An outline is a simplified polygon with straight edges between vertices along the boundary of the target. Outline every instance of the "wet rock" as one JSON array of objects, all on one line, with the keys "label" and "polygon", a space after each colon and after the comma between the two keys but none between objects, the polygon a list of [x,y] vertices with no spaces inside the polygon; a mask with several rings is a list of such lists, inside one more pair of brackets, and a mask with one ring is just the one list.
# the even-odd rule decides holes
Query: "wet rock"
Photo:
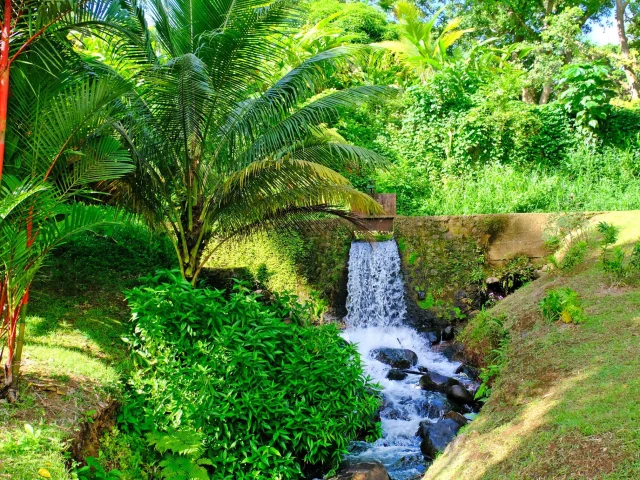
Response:
[{"label": "wet rock", "polygon": [[390,380],[404,380],[408,375],[408,373],[402,370],[398,369],[391,369],[387,374],[386,378]]},{"label": "wet rock", "polygon": [[458,384],[458,385],[451,385],[447,392],[447,397],[450,401],[462,404],[471,404],[474,402],[474,398],[472,394],[464,387]]},{"label": "wet rock", "polygon": [[416,408],[420,416],[424,418],[435,419],[441,418],[444,414],[452,408],[445,396],[439,393],[433,392],[428,392],[424,399],[416,404]]},{"label": "wet rock", "polygon": [[418,358],[416,353],[408,349],[392,348],[380,348],[371,351],[371,357],[383,363],[398,369],[405,369],[416,365],[418,361]]},{"label": "wet rock", "polygon": [[431,348],[434,351],[440,353],[446,357],[450,361],[463,361],[463,348],[461,344],[453,342],[443,342]]},{"label": "wet rock", "polygon": [[426,292],[422,291],[419,291],[418,294],[418,300],[421,301],[422,301],[426,299]]},{"label": "wet rock", "polygon": [[450,341],[454,339],[455,333],[454,328],[451,326],[447,326],[442,330],[442,334],[441,337],[443,341]]},{"label": "wet rock", "polygon": [[435,345],[441,342],[441,335],[440,331],[430,331],[425,334],[431,345]]},{"label": "wet rock", "polygon": [[474,380],[478,380],[478,373],[479,373],[477,369],[469,365],[465,364],[461,364],[455,371],[456,374],[462,374],[466,375],[469,379]]},{"label": "wet rock", "polygon": [[364,462],[354,462],[345,464],[338,472],[336,476],[332,477],[328,480],[389,480],[389,476],[387,471],[381,463],[376,461],[368,461]]},{"label": "wet rock", "polygon": [[449,419],[453,420],[457,423],[462,427],[468,423],[468,419],[466,417],[459,413],[454,411],[449,411],[444,416],[445,419]]},{"label": "wet rock", "polygon": [[428,368],[423,366],[419,366],[418,365],[417,370],[422,373],[426,373],[428,372]]},{"label": "wet rock", "polygon": [[381,417],[387,419],[408,421],[410,419],[408,413],[400,408],[395,408],[393,407],[381,412]]},{"label": "wet rock", "polygon": [[440,392],[447,393],[450,387],[460,384],[457,380],[434,372],[429,372],[420,378],[419,385],[424,390]]},{"label": "wet rock", "polygon": [[347,448],[349,454],[353,455],[357,455],[371,448],[372,444],[364,441],[351,441]]},{"label": "wet rock", "polygon": [[442,452],[453,439],[461,427],[457,422],[451,419],[442,419],[434,423],[427,421],[421,423],[417,434],[423,439],[421,443],[421,450],[425,457],[433,459],[438,453]]}]

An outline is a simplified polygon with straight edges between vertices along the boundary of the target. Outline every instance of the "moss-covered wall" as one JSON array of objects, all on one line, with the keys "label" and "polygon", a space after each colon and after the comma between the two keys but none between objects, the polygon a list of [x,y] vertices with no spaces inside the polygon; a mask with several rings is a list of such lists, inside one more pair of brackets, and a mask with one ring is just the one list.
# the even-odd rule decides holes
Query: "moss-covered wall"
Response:
[{"label": "moss-covered wall", "polygon": [[347,271],[348,256],[352,235],[350,228],[338,220],[322,220],[306,230],[268,233],[238,242],[229,242],[220,247],[208,265],[212,269],[242,269],[269,289],[278,292],[287,291],[294,292],[304,299],[312,298],[317,302],[327,302],[337,315],[345,314]]},{"label": "moss-covered wall", "polygon": [[544,246],[543,233],[549,217],[545,214],[505,214],[501,215],[450,216],[428,217],[396,217],[394,231],[401,253],[409,318],[417,328],[428,329],[439,323],[464,318],[465,314],[478,308],[487,300],[486,279],[495,276],[500,282],[529,274],[534,270],[529,262],[535,264],[545,258],[547,253]]},{"label": "moss-covered wall", "polygon": [[[507,214],[446,217],[396,217],[395,222],[395,235],[400,248],[410,314],[426,324],[436,317],[451,315],[453,307],[466,311],[477,307],[475,291],[488,276],[496,275],[509,259],[522,255],[535,260],[545,256],[542,235],[548,216],[543,214]],[[307,230],[295,232],[274,232],[240,242],[223,245],[209,264],[212,269],[241,269],[273,291],[292,291],[303,297],[329,302],[334,313],[341,315],[345,313],[348,254],[352,236],[351,229],[339,220],[324,220]],[[419,292],[425,292],[425,298],[421,301]]]},{"label": "moss-covered wall", "polygon": [[478,281],[484,279],[485,255],[488,244],[488,236],[485,227],[473,217],[461,217],[455,222],[451,222],[445,217],[398,217],[395,222],[394,232],[401,254],[405,280],[417,302],[418,291],[424,291],[436,299],[452,299],[456,292],[473,281]]}]

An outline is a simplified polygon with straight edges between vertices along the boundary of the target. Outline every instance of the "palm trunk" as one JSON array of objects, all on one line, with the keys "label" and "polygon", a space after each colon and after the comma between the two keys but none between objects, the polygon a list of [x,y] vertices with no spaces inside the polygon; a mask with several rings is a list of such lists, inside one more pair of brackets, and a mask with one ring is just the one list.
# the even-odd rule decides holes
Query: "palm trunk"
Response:
[{"label": "palm trunk", "polygon": [[628,86],[632,100],[635,100],[639,98],[639,94],[640,86],[636,75],[630,64],[631,63],[629,46],[624,21],[625,12],[629,2],[625,2],[622,0],[616,0],[616,20],[621,50],[621,54],[623,59],[623,69],[627,78]]},{"label": "palm trunk", "polygon": [[0,60],[0,180],[1,182],[5,153],[5,142],[7,123],[7,116],[9,89],[9,43],[11,32],[11,11],[12,9],[11,0],[5,0],[5,5],[4,18],[1,37]]},{"label": "palm trunk", "polygon": [[11,402],[16,402],[18,395],[18,383],[20,372],[22,354],[26,322],[26,314],[29,294],[28,291],[25,295],[26,299],[22,302],[22,306],[19,313],[19,321],[15,343],[15,350],[11,364],[11,384],[8,391],[8,400]]}]

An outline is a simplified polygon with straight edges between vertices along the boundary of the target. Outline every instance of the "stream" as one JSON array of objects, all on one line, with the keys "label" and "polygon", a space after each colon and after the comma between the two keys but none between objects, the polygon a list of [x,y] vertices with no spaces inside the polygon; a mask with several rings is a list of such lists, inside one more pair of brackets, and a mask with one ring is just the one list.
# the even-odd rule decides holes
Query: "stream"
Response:
[{"label": "stream", "polygon": [[[390,240],[376,243],[353,242],[350,249],[346,327],[342,336],[347,340],[356,344],[363,360],[365,373],[382,386],[383,406],[380,413],[383,435],[375,443],[353,442],[348,459],[356,461],[377,460],[385,466],[393,480],[405,480],[419,478],[425,472],[428,464],[420,450],[421,439],[416,435],[420,422],[426,419],[435,422],[451,409],[444,394],[422,390],[418,384],[421,374],[416,370],[421,367],[448,377],[462,378],[454,373],[460,363],[450,361],[441,354],[433,352],[428,339],[406,324],[406,308],[400,258],[396,241]],[[391,367],[371,357],[374,350],[383,347],[409,349],[417,354],[417,364],[409,370],[417,371],[402,380],[391,380],[386,378]]]}]

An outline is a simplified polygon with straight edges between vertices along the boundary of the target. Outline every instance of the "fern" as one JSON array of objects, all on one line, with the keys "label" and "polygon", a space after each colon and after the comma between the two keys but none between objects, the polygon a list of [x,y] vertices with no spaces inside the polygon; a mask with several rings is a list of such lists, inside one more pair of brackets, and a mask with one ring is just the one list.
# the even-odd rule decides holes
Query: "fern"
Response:
[{"label": "fern", "polygon": [[162,468],[160,475],[163,479],[180,480],[209,480],[209,475],[204,465],[213,465],[210,459],[201,458],[204,452],[203,442],[204,438],[202,433],[191,430],[178,430],[167,433],[157,432],[147,434],[147,440],[150,446],[154,446],[163,456],[163,460],[158,464]]}]

